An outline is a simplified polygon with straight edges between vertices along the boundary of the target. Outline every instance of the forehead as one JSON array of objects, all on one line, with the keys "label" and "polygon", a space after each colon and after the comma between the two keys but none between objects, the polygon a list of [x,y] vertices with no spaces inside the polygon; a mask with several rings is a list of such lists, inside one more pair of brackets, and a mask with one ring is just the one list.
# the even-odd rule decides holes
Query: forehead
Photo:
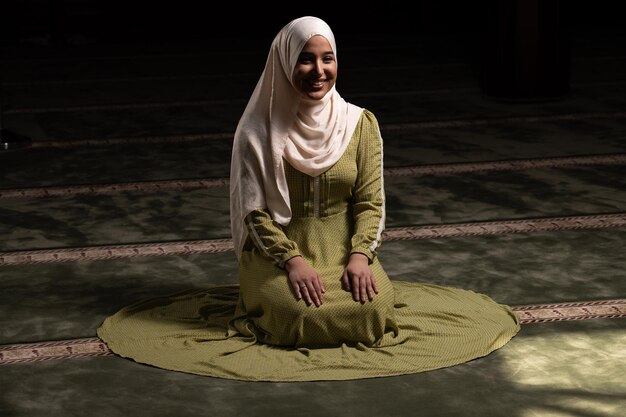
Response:
[{"label": "forehead", "polygon": [[333,52],[332,46],[328,40],[324,36],[320,35],[314,35],[306,42],[301,52]]}]

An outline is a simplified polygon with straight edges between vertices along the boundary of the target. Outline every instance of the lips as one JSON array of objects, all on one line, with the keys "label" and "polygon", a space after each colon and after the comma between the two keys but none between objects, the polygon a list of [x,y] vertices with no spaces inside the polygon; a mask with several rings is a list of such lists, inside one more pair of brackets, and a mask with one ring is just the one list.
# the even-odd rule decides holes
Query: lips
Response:
[{"label": "lips", "polygon": [[321,88],[323,87],[326,80],[309,80],[308,82],[311,87],[317,89]]}]

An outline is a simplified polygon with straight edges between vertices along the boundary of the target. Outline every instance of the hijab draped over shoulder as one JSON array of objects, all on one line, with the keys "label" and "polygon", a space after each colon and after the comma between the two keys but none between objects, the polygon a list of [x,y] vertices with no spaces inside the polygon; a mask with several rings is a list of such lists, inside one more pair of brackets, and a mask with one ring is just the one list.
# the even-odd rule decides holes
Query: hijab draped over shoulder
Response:
[{"label": "hijab draped over shoulder", "polygon": [[235,131],[231,163],[230,184],[230,216],[232,237],[236,256],[240,257],[247,235],[244,219],[249,213],[259,208],[267,210],[275,221],[281,225],[288,225],[292,215],[284,166],[285,160],[298,170],[313,177],[320,175],[337,162],[347,147],[362,112],[361,108],[346,102],[334,87],[320,100],[313,100],[303,97],[292,84],[292,77],[299,55],[307,41],[316,34],[328,39],[337,60],[337,51],[334,36],[329,26],[321,19],[309,15],[292,21],[282,28],[272,42],[263,73],[258,81]]}]

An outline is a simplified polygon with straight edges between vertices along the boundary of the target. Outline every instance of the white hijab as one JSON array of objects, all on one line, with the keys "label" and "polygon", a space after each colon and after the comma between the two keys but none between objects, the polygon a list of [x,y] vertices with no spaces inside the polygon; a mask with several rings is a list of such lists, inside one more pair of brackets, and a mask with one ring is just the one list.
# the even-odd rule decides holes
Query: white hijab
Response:
[{"label": "white hijab", "polygon": [[288,225],[291,219],[291,212],[288,188],[284,168],[283,157],[295,168],[310,176],[318,176],[337,162],[347,147],[361,114],[362,109],[345,101],[333,87],[321,100],[306,99],[297,91],[292,83],[292,76],[300,53],[307,41],[315,35],[325,36],[337,57],[337,51],[334,36],[329,26],[320,18],[305,16],[292,21],[282,28],[273,40],[264,70],[240,119],[235,134],[232,155],[230,181],[230,215],[232,236],[236,255],[240,257],[247,235],[244,219],[249,213],[258,208],[267,209],[275,221],[282,225]]}]

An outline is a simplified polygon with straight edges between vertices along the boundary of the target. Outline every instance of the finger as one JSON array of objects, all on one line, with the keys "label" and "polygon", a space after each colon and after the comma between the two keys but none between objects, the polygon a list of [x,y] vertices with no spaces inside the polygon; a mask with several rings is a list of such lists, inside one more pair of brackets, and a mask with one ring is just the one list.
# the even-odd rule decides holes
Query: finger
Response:
[{"label": "finger", "polygon": [[296,297],[296,298],[298,301],[302,299],[303,297],[301,290],[301,288],[297,285],[299,284],[294,284],[294,290]]},{"label": "finger", "polygon": [[314,286],[321,305],[323,302],[324,295],[325,289],[324,291],[323,281],[320,279],[319,275],[316,280],[313,283]]},{"label": "finger", "polygon": [[366,288],[367,296],[370,301],[372,300],[374,295],[373,282],[371,278],[369,279],[367,279],[367,283]]},{"label": "finger", "polygon": [[360,289],[359,293],[360,297],[360,302],[363,303],[368,299],[367,290],[367,280],[364,276],[361,280],[359,288]]},{"label": "finger", "polygon": [[316,289],[313,284],[311,284],[307,287],[308,291],[307,292],[312,300],[316,307],[319,307],[320,303],[320,301],[318,293]]},{"label": "finger", "polygon": [[309,305],[312,303],[312,300],[307,286],[303,285],[300,289],[303,295],[303,299],[304,299],[306,304]]},{"label": "finger", "polygon": [[360,286],[359,279],[354,277],[353,276],[352,288],[352,292],[354,301],[360,301]]},{"label": "finger", "polygon": [[342,280],[343,286],[346,291],[350,291],[351,289],[349,281],[349,277],[348,274],[347,269],[344,269]]},{"label": "finger", "polygon": [[302,295],[300,285],[302,285],[298,283],[290,278],[289,281],[290,284],[292,288],[294,296],[295,296],[296,300],[298,300],[302,299]]},{"label": "finger", "polygon": [[372,283],[372,287],[375,293],[378,294],[378,289],[375,277],[372,274],[371,281]]}]

